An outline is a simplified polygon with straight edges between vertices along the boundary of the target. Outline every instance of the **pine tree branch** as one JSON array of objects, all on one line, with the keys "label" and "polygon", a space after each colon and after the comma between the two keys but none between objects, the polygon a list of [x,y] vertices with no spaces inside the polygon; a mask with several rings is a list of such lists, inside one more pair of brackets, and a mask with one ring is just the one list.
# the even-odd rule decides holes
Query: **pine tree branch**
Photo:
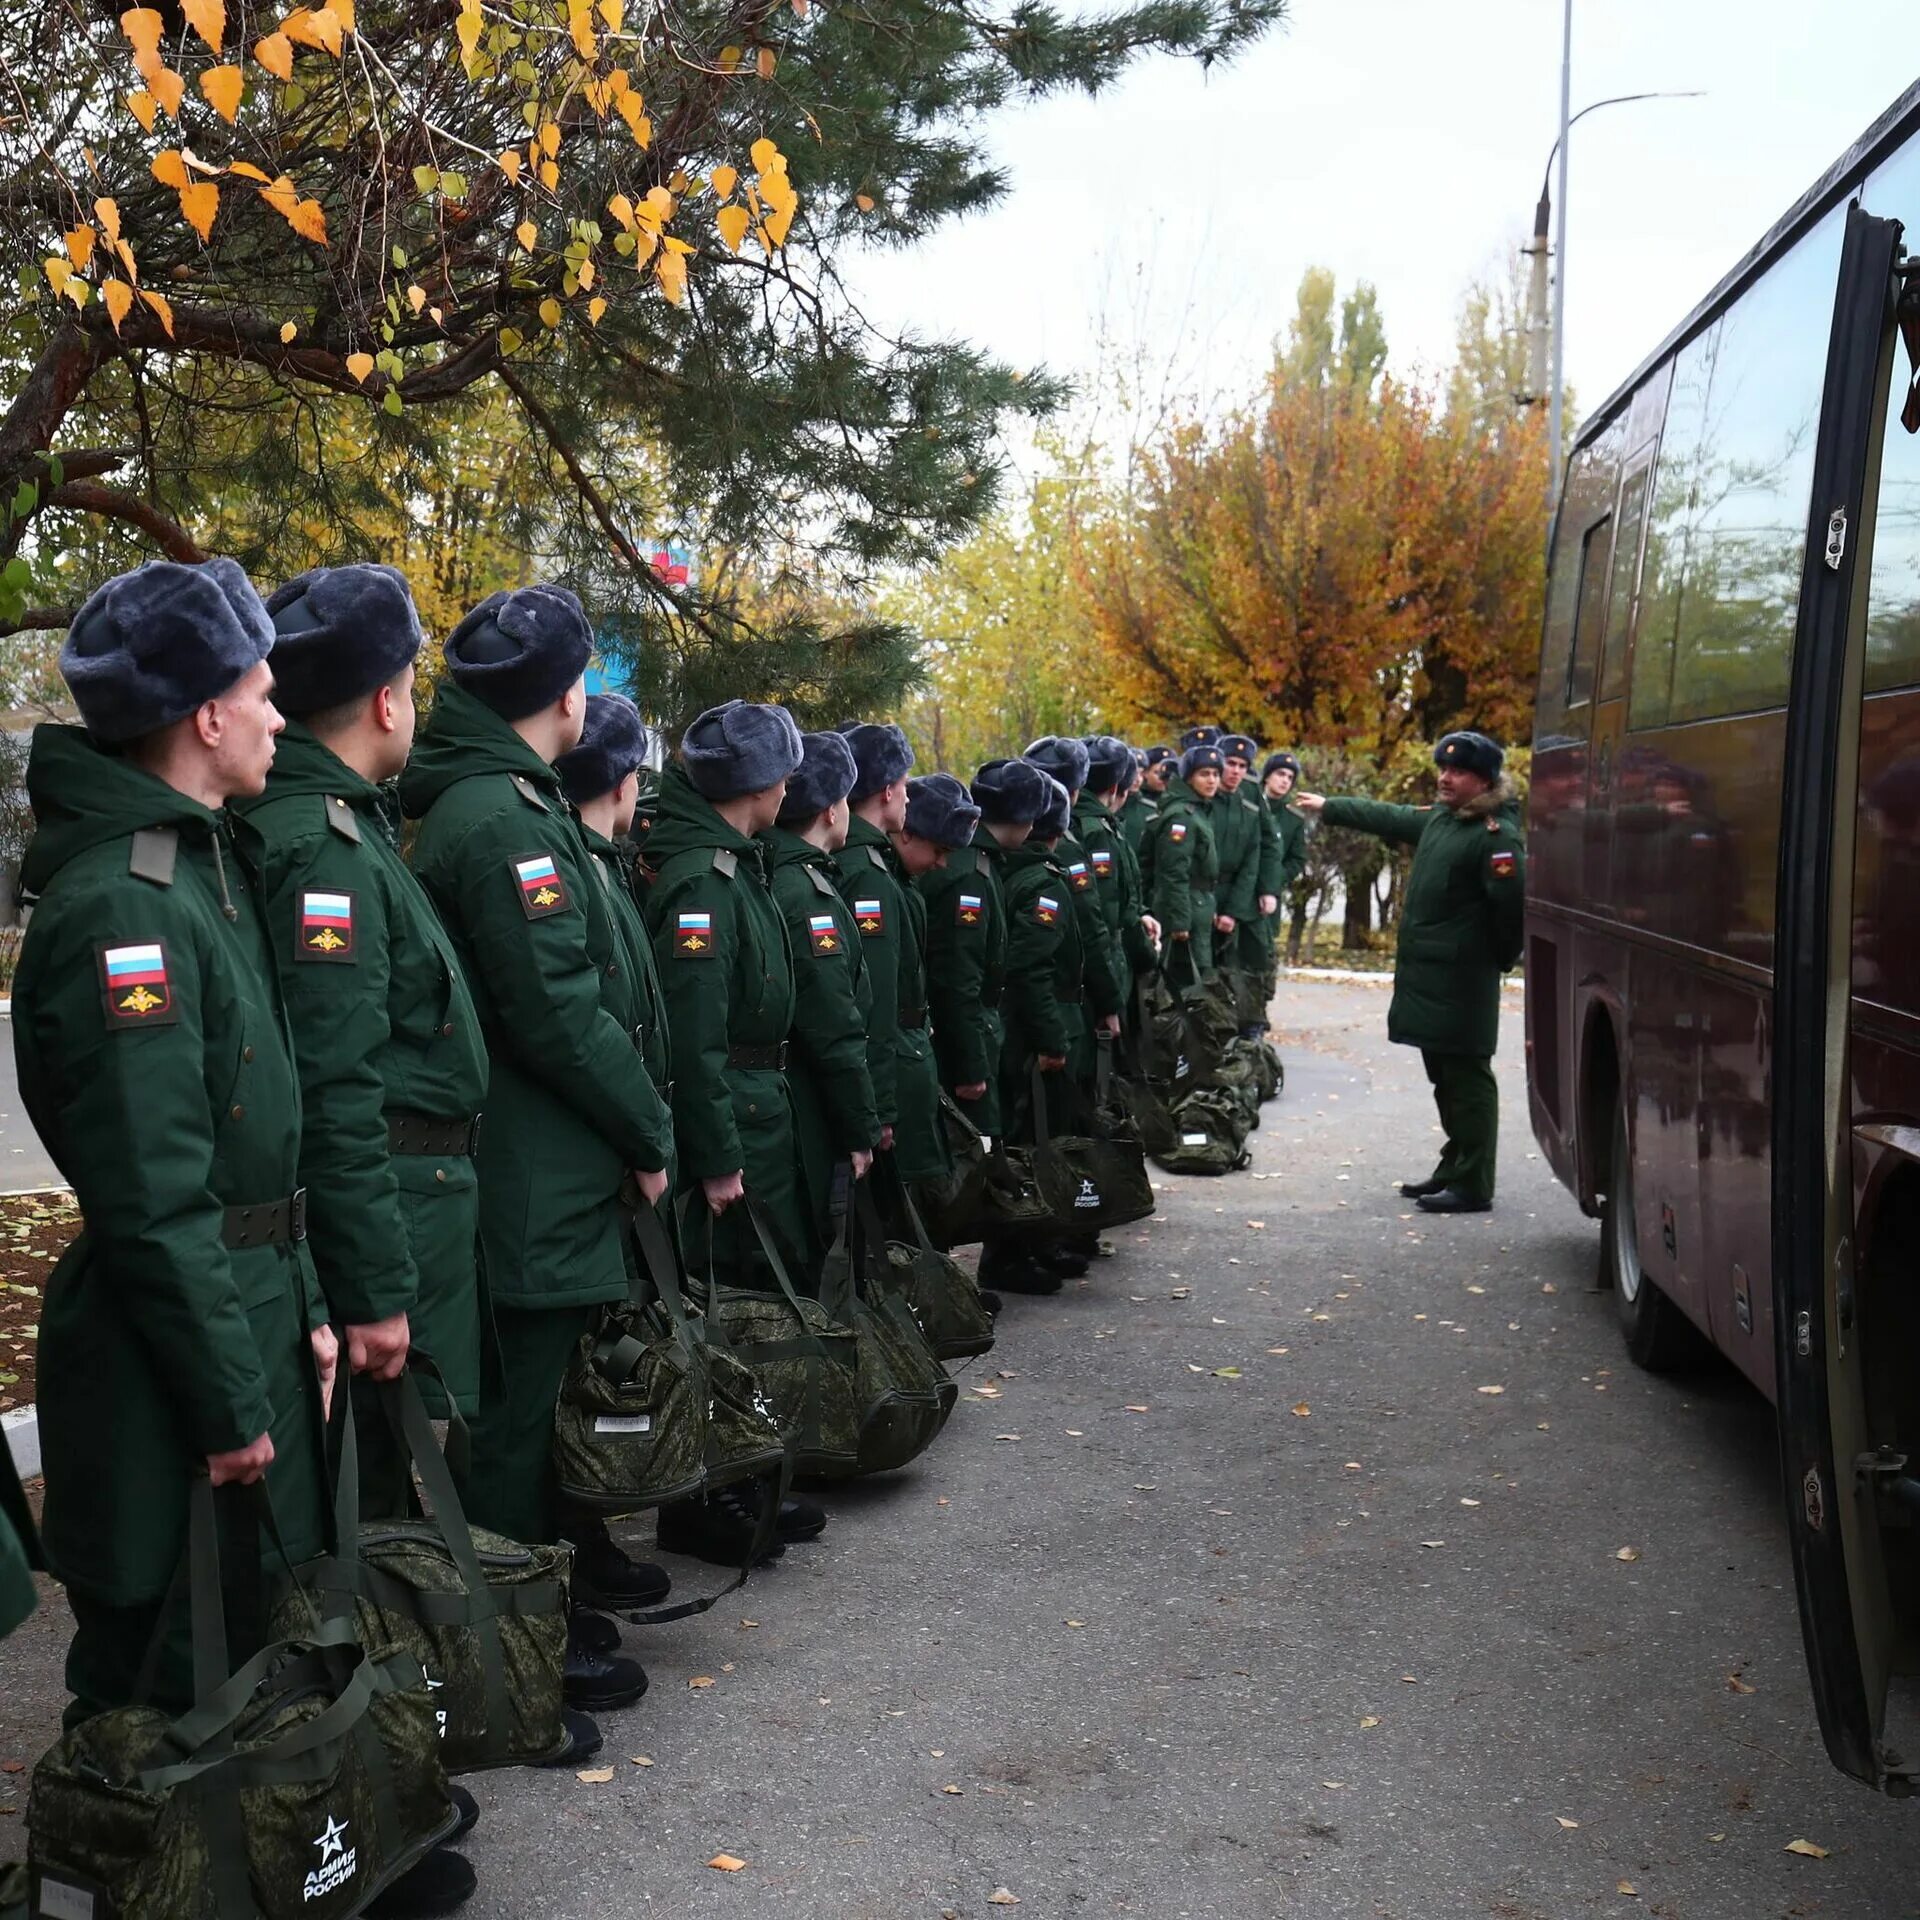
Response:
[{"label": "pine tree branch", "polygon": [[93,481],[83,480],[60,486],[42,497],[41,508],[61,508],[123,520],[149,535],[170,559],[197,565],[209,557],[178,523],[137,495]]},{"label": "pine tree branch", "polygon": [[25,609],[11,621],[0,621],[0,638],[27,631],[46,631],[63,629],[70,626],[78,609],[71,606],[52,606]]}]

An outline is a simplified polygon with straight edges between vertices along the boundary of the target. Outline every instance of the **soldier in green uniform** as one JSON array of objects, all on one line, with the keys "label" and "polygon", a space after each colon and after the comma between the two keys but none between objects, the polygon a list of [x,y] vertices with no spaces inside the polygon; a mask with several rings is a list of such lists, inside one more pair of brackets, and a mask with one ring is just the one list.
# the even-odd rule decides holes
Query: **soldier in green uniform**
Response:
[{"label": "soldier in green uniform", "polygon": [[1222,757],[1217,748],[1202,744],[1188,749],[1181,757],[1177,774],[1168,781],[1165,796],[1143,847],[1142,868],[1150,911],[1162,931],[1162,968],[1168,986],[1175,991],[1212,975],[1217,865],[1212,828],[1203,805],[1217,793]]},{"label": "soldier in green uniform", "polygon": [[1224,733],[1217,742],[1222,756],[1221,786],[1207,806],[1220,871],[1216,882],[1215,961],[1233,987],[1236,1005],[1247,1017],[1242,1020],[1242,1032],[1264,1032],[1264,1021],[1251,1018],[1257,999],[1258,962],[1255,952],[1255,924],[1261,915],[1257,897],[1260,859],[1267,829],[1264,808],[1255,791],[1244,784],[1258,748],[1248,736]]},{"label": "soldier in green uniform", "polygon": [[[867,1059],[873,997],[863,954],[862,920],[885,922],[885,905],[875,900],[860,918],[839,890],[834,855],[846,845],[849,823],[848,795],[857,773],[853,750],[840,732],[802,734],[802,758],[789,779],[776,823],[757,835],[768,853],[772,894],[786,923],[795,981],[792,1088],[799,1143],[818,1254],[831,1227],[834,1178],[843,1161],[851,1164],[854,1179],[866,1178],[882,1132]],[[895,928],[893,940],[912,939],[910,929]]]},{"label": "soldier in green uniform", "polygon": [[266,1484],[286,1546],[296,1560],[322,1551],[328,1535],[321,1423],[338,1354],[306,1242],[299,1182],[300,1098],[287,1022],[259,903],[260,837],[227,804],[263,789],[282,722],[271,700],[273,623],[238,565],[219,558],[197,567],[158,561],[107,583],[80,608],[60,652],[61,669],[85,725],[37,728],[26,778],[37,824],[21,880],[36,902],[15,982],[12,1019],[20,1087],[31,1122],[75,1192],[85,1225],[50,1276],[39,1348],[39,1413],[46,1485],[44,1549],[76,1616],[68,1662],[69,1724],[133,1701],[144,1654],[161,1629],[151,1701],[171,1714],[194,1699],[186,1618],[162,1605],[184,1550],[192,1482]]},{"label": "soldier in green uniform", "polygon": [[1440,1161],[1430,1178],[1401,1184],[1426,1213],[1487,1212],[1495,1194],[1499,1094],[1491,1062],[1498,1038],[1501,975],[1520,958],[1523,937],[1524,847],[1515,798],[1503,775],[1504,751],[1484,734],[1457,731],[1444,736],[1435,749],[1439,805],[1423,808],[1302,793],[1297,804],[1329,825],[1352,828],[1415,847],[1401,918],[1389,1028],[1391,1041],[1420,1047],[1446,1140]]},{"label": "soldier in green uniform", "polygon": [[1146,750],[1138,759],[1139,772],[1132,791],[1118,814],[1121,829],[1136,857],[1140,856],[1146,834],[1156,816],[1167,778],[1175,769],[1176,754],[1171,747],[1157,745]]},{"label": "soldier in green uniform", "polygon": [[593,632],[577,599],[563,588],[537,585],[492,594],[462,620],[443,645],[448,670],[399,787],[403,807],[418,823],[413,866],[451,935],[478,1008],[490,1059],[485,1121],[476,1146],[481,1248],[499,1336],[503,1380],[474,1421],[466,1499],[472,1519],[512,1538],[548,1544],[566,1534],[577,1546],[565,1682],[576,1756],[600,1744],[588,1712],[630,1705],[647,1686],[640,1664],[616,1652],[618,1628],[588,1608],[647,1606],[665,1590],[660,1569],[631,1561],[597,1525],[561,1512],[551,1465],[552,1414],[571,1354],[601,1307],[628,1296],[621,1183],[629,1177],[648,1203],[667,1192],[673,1120],[635,1042],[643,1011],[633,970],[621,968],[617,922],[551,762],[580,743]]},{"label": "soldier in green uniform", "polygon": [[1291,797],[1299,777],[1299,762],[1291,752],[1279,751],[1268,755],[1262,770],[1262,796],[1267,810],[1269,835],[1263,852],[1260,879],[1261,895],[1274,901],[1264,933],[1262,986],[1263,1004],[1270,1004],[1277,981],[1279,942],[1285,927],[1289,896],[1306,863],[1306,820],[1292,806]]}]

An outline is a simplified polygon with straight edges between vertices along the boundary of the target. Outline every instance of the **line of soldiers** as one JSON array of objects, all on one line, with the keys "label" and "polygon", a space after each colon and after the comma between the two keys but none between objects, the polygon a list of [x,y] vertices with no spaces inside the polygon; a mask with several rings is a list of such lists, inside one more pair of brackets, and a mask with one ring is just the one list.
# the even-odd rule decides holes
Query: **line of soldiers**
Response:
[{"label": "line of soldiers", "polygon": [[[1291,756],[1275,754],[1253,786],[1254,742],[1208,728],[1142,756],[1112,737],[1048,738],[961,781],[916,776],[902,731],[878,722],[804,735],[783,707],[731,701],[698,717],[644,796],[647,733],[629,700],[585,692],[593,630],[571,592],[537,584],[488,597],[444,641],[444,673],[416,741],[413,683],[423,636],[404,576],[378,564],[314,570],[262,600],[233,561],[156,562],[107,583],[75,616],[60,664],[83,724],[37,729],[26,775],[37,826],[22,878],[33,909],[14,988],[15,1053],[27,1113],[76,1194],[85,1225],[49,1284],[38,1358],[47,1559],[72,1604],[68,1724],[144,1696],[169,1713],[192,1702],[188,1624],[165,1600],[183,1549],[191,1482],[267,1484],[284,1549],[297,1564],[328,1545],[328,1425],[337,1377],[362,1391],[431,1353],[440,1413],[458,1410],[472,1431],[462,1493],[471,1521],[516,1539],[575,1547],[566,1685],[569,1766],[602,1745],[592,1714],[631,1706],[648,1684],[610,1615],[658,1602],[669,1579],[559,1500],[549,1455],[556,1393],[581,1333],[630,1290],[623,1192],[652,1207],[714,1273],[738,1278],[762,1261],[753,1209],[803,1285],[819,1272],[840,1168],[901,1193],[951,1170],[941,1092],[988,1138],[1032,1139],[1034,1086],[1061,1127],[1092,1099],[1100,1043],[1124,1034],[1146,976],[1241,971],[1260,1010],[1272,983],[1274,915],[1301,858]],[[752,1486],[662,1510],[660,1546],[736,1567],[773,1522],[774,1554],[825,1529],[819,1506]],[[1001,1291],[1051,1292],[1105,1250],[1091,1237],[1044,1252],[987,1247],[981,1279]],[[380,1898],[381,1914],[449,1912],[473,1889],[472,1868],[442,1848]],[[404,1512],[412,1488],[380,1418],[360,1421],[363,1513]]]}]

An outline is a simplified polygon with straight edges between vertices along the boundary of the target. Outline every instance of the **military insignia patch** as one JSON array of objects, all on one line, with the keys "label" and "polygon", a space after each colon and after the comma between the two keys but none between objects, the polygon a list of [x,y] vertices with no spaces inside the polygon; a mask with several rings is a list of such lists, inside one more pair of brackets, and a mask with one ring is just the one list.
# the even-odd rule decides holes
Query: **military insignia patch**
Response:
[{"label": "military insignia patch", "polygon": [[1066,869],[1070,883],[1076,891],[1085,891],[1093,885],[1093,876],[1087,863],[1082,861],[1073,863]]},{"label": "military insignia patch", "polygon": [[1168,833],[1171,840],[1176,843],[1184,841],[1187,833],[1187,827],[1185,823],[1176,821],[1169,824]]},{"label": "military insignia patch", "polygon": [[682,911],[676,917],[674,952],[681,957],[709,957],[714,949],[711,914],[704,911]]},{"label": "military insignia patch", "polygon": [[868,937],[880,936],[884,931],[884,915],[882,903],[876,899],[857,899],[854,903],[854,911],[861,935]]},{"label": "military insignia patch", "polygon": [[1111,870],[1113,857],[1110,849],[1101,848],[1090,851],[1090,858],[1095,874],[1101,878],[1107,877]]},{"label": "military insignia patch", "polygon": [[831,954],[841,951],[841,943],[835,919],[831,914],[822,914],[809,917],[809,935],[811,950],[816,954]]},{"label": "military insignia patch", "polygon": [[1036,918],[1040,925],[1050,926],[1056,923],[1060,910],[1059,903],[1049,896],[1041,895],[1036,899]]},{"label": "military insignia patch", "polygon": [[1495,878],[1510,878],[1516,870],[1516,855],[1510,850],[1497,850],[1490,855],[1490,867]]},{"label": "military insignia patch", "polygon": [[354,919],[354,897],[351,892],[302,890],[295,955],[305,962],[349,962],[355,960]]},{"label": "military insignia patch", "polygon": [[517,859],[511,862],[524,910],[529,919],[546,917],[566,910],[570,904],[564,882],[552,857],[546,854],[538,854]]},{"label": "military insignia patch", "polygon": [[164,943],[156,942],[135,945],[101,946],[98,954],[105,1010],[109,1026],[157,1026],[177,1023],[178,1014],[172,996]]},{"label": "military insignia patch", "polygon": [[959,925],[978,925],[984,917],[984,906],[983,895],[963,891],[957,897],[956,917]]}]

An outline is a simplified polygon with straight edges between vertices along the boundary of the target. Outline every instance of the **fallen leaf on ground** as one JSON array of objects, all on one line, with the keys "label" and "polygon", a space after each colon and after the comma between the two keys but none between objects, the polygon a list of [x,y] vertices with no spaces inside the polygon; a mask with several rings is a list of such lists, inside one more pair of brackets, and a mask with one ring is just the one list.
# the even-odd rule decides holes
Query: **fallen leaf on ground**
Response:
[{"label": "fallen leaf on ground", "polygon": [[1017,1433],[1001,1433],[994,1436],[996,1441],[1019,1441],[1022,1436]]},{"label": "fallen leaf on ground", "polygon": [[1420,1543],[1424,1549],[1434,1549],[1443,1548],[1446,1544],[1445,1540],[1425,1540]]},{"label": "fallen leaf on ground", "polygon": [[1380,1722],[1378,1716],[1363,1716],[1358,1723],[1361,1729],[1370,1729],[1378,1726]]},{"label": "fallen leaf on ground", "polygon": [[576,1778],[583,1783],[598,1784],[611,1781],[614,1776],[614,1770],[611,1766],[578,1770]]},{"label": "fallen leaf on ground", "polygon": [[643,1756],[630,1756],[631,1764],[643,1768],[651,1768],[655,1763],[651,1757]]},{"label": "fallen leaf on ground", "polygon": [[706,1863],[709,1868],[730,1873],[742,1870],[746,1864],[745,1860],[727,1853],[719,1853]]},{"label": "fallen leaf on ground", "polygon": [[1503,1394],[1505,1390],[1503,1385],[1481,1385],[1475,1390],[1482,1395],[1496,1396]]},{"label": "fallen leaf on ground", "polygon": [[1011,1893],[1006,1887],[999,1887],[989,1894],[987,1903],[999,1906],[1011,1906],[1020,1904],[1020,1897]]},{"label": "fallen leaf on ground", "polygon": [[1285,1346],[1275,1346],[1266,1350],[1269,1355],[1287,1355],[1291,1349]]},{"label": "fallen leaf on ground", "polygon": [[1310,1404],[1305,1402],[1295,1403],[1291,1410],[1294,1416],[1304,1418],[1310,1416],[1311,1412]]},{"label": "fallen leaf on ground", "polygon": [[1070,1628],[1083,1628],[1085,1624],[1084,1620],[1074,1619],[1068,1619],[1063,1623]]},{"label": "fallen leaf on ground", "polygon": [[709,1689],[715,1685],[715,1680],[710,1676],[703,1675],[690,1678],[687,1683],[688,1687],[695,1690]]},{"label": "fallen leaf on ground", "polygon": [[1469,1508],[1478,1508],[1482,1503],[1479,1499],[1467,1497],[1460,1498],[1460,1505]]},{"label": "fallen leaf on ground", "polygon": [[1242,1377],[1240,1368],[1230,1366],[1213,1370],[1213,1376],[1225,1379],[1236,1379]]},{"label": "fallen leaf on ground", "polygon": [[961,1796],[965,1791],[958,1784],[947,1784],[942,1789],[943,1794],[954,1796]]},{"label": "fallen leaf on ground", "polygon": [[1633,1898],[1638,1898],[1638,1890],[1632,1883],[1622,1879],[1617,1884],[1617,1892],[1623,1896]]},{"label": "fallen leaf on ground", "polygon": [[1639,1550],[1631,1546],[1627,1546],[1618,1550],[1614,1556],[1618,1560],[1629,1563],[1636,1562],[1641,1558]]},{"label": "fallen leaf on ground", "polygon": [[1067,1437],[1084,1437],[1082,1430],[1069,1429],[1065,1430]]},{"label": "fallen leaf on ground", "polygon": [[1143,1414],[1150,1411],[1150,1407],[1143,1404],[1134,1404],[1128,1403],[1123,1409],[1129,1412]]},{"label": "fallen leaf on ground", "polygon": [[1787,1844],[1783,1850],[1789,1853],[1816,1859],[1824,1859],[1829,1857],[1829,1850],[1804,1839],[1795,1839]]},{"label": "fallen leaf on ground", "polygon": [[1580,1822],[1564,1817],[1556,1816],[1557,1823],[1562,1829],[1573,1830],[1578,1828]]},{"label": "fallen leaf on ground", "polygon": [[1753,1686],[1743,1680],[1737,1672],[1728,1675],[1727,1689],[1737,1694],[1750,1695],[1757,1691]]}]

